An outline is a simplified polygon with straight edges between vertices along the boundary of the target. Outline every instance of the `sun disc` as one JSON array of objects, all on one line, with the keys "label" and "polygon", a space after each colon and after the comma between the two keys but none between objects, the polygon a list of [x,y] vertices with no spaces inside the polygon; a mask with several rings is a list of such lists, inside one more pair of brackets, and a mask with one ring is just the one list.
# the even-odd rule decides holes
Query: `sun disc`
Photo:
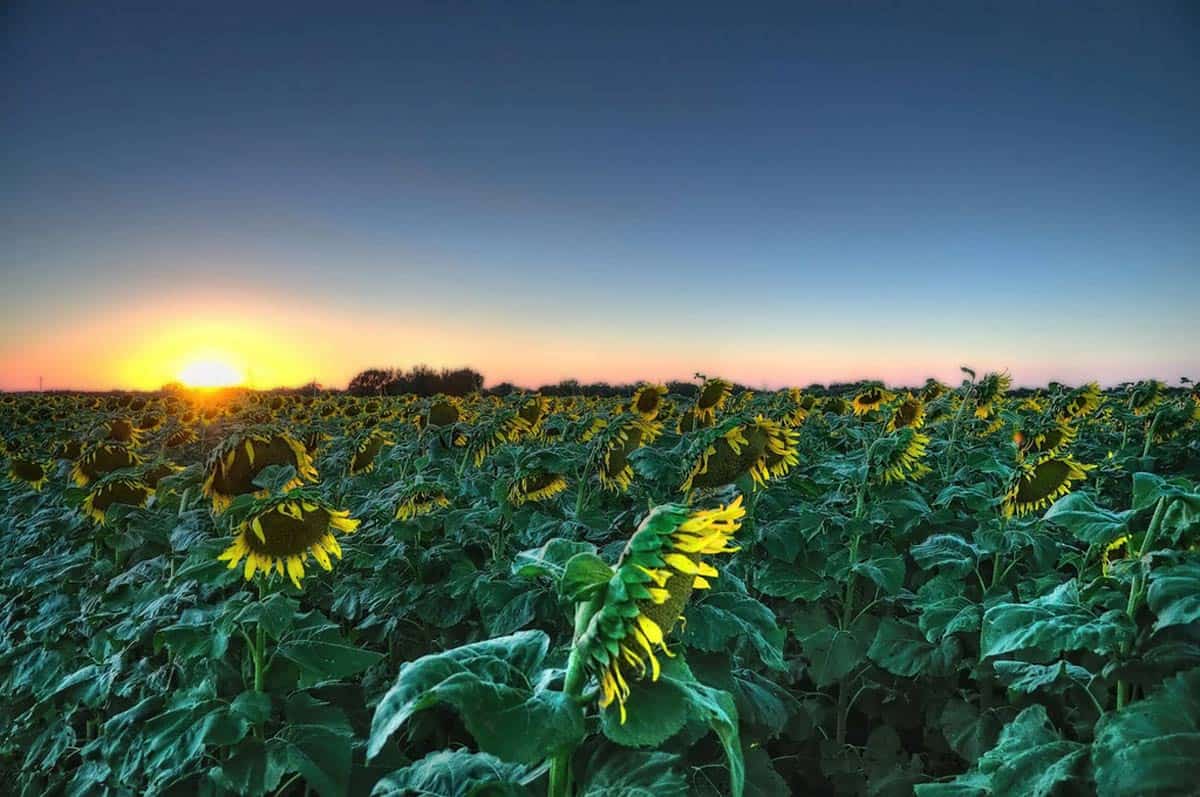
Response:
[{"label": "sun disc", "polygon": [[205,358],[191,361],[182,368],[178,375],[179,381],[190,387],[224,387],[240,384],[243,380],[243,376],[237,368],[228,362],[214,358]]}]

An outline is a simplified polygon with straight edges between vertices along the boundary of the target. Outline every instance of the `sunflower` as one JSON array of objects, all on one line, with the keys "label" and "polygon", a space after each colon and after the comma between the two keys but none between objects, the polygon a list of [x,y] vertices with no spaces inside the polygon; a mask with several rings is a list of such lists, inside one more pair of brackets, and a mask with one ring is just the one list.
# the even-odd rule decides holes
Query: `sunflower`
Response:
[{"label": "sunflower", "polygon": [[291,465],[297,474],[283,489],[290,490],[307,482],[315,482],[318,477],[316,469],[303,445],[289,435],[279,432],[253,432],[231,435],[211,454],[206,468],[207,476],[203,486],[203,493],[212,499],[214,510],[220,511],[227,507],[236,496],[250,493],[261,495],[266,493],[254,484],[254,479],[267,467],[273,465]]},{"label": "sunflower", "polygon": [[163,424],[165,420],[164,416],[156,412],[146,412],[137,420],[136,427],[139,432],[151,432],[160,428]]},{"label": "sunflower", "polygon": [[[1102,575],[1107,576],[1110,569],[1112,558],[1125,559],[1129,554],[1129,539],[1128,535],[1123,535],[1112,542],[1105,546],[1101,556],[1101,565]],[[1118,556],[1113,555],[1118,552]]]},{"label": "sunflower", "polygon": [[1130,395],[1129,406],[1135,415],[1145,415],[1149,413],[1158,405],[1162,398],[1163,384],[1156,380],[1146,380],[1139,383],[1133,387]]},{"label": "sunflower", "polygon": [[1094,412],[1101,405],[1101,392],[1097,382],[1092,382],[1072,391],[1064,398],[1061,408],[1058,413],[1058,420],[1069,422]]},{"label": "sunflower", "polygon": [[383,448],[395,444],[389,433],[376,430],[365,434],[357,446],[349,466],[349,475],[357,475],[374,471],[376,459]]},{"label": "sunflower", "polygon": [[949,390],[948,386],[937,380],[931,378],[927,379],[919,394],[919,398],[926,402],[933,401],[941,396]]},{"label": "sunflower", "polygon": [[184,470],[183,467],[167,460],[159,460],[142,468],[140,474],[140,480],[148,486],[157,489],[158,483],[164,478],[171,476]]},{"label": "sunflower", "polygon": [[106,423],[103,428],[104,439],[115,442],[136,444],[139,442],[140,432],[135,426],[133,422],[127,419],[115,419]]},{"label": "sunflower", "polygon": [[698,417],[695,408],[692,407],[685,410],[680,413],[676,423],[676,431],[680,434],[685,434],[694,431],[699,428],[703,428],[711,426],[711,422],[706,423],[701,421]]},{"label": "sunflower", "polygon": [[924,401],[915,397],[910,393],[906,393],[905,397],[893,409],[886,426],[886,431],[890,433],[902,428],[908,428],[919,429],[925,425],[925,408]]},{"label": "sunflower", "polygon": [[815,403],[815,397],[804,395],[798,388],[789,388],[784,394],[783,408],[781,421],[783,425],[792,428],[798,427],[804,423]]},{"label": "sunflower", "polygon": [[269,575],[273,568],[282,577],[285,573],[299,590],[305,573],[304,566],[310,554],[324,570],[332,570],[329,553],[341,559],[342,551],[334,532],[353,533],[361,522],[350,518],[348,512],[335,509],[321,500],[302,491],[294,491],[284,495],[262,501],[238,528],[232,544],[217,559],[228,562],[228,568],[233,569],[245,557],[244,578],[249,582],[257,571]]},{"label": "sunflower", "polygon": [[1003,399],[1004,395],[1011,387],[1011,376],[1005,372],[995,372],[985,375],[977,384],[974,399],[974,416],[979,419],[988,419],[994,415]]},{"label": "sunflower", "polygon": [[508,499],[513,506],[520,506],[528,502],[538,502],[549,499],[563,492],[567,486],[567,481],[562,475],[543,470],[535,470],[514,480],[511,485],[508,494]]},{"label": "sunflower", "polygon": [[83,446],[81,442],[74,439],[61,441],[55,445],[53,452],[54,458],[60,460],[74,461],[80,457],[83,450]]},{"label": "sunflower", "polygon": [[759,415],[752,422],[744,424],[725,424],[700,440],[700,452],[680,489],[686,493],[696,488],[713,488],[732,483],[744,475],[750,475],[755,486],[764,486],[773,477],[783,476],[798,462],[797,445],[797,433]]},{"label": "sunflower", "polygon": [[603,601],[576,643],[576,654],[584,656],[584,665],[600,684],[599,706],[604,710],[616,701],[621,723],[626,721],[626,702],[630,694],[628,680],[650,676],[653,682],[660,677],[658,654],[674,657],[665,645],[694,590],[708,588],[719,572],[701,557],[738,551],[730,543],[745,514],[740,495],[730,505],[710,510],[694,511],[677,503],[660,506],[651,511],[631,537],[604,591]]},{"label": "sunflower", "polygon": [[10,458],[8,473],[9,478],[12,482],[25,484],[35,491],[40,491],[47,482],[49,478],[50,469],[48,464],[27,455],[15,455]]},{"label": "sunflower", "polygon": [[72,470],[72,478],[78,486],[82,487],[103,476],[117,470],[133,467],[142,464],[142,459],[132,448],[130,444],[102,441],[87,449],[75,463]]},{"label": "sunflower", "polygon": [[627,457],[635,450],[654,441],[662,433],[662,425],[639,416],[627,417],[624,421],[619,419],[605,429],[598,443],[601,452],[598,471],[598,477],[603,487],[614,492],[624,492],[631,485],[634,473]]},{"label": "sunflower", "polygon": [[852,401],[851,408],[856,416],[864,415],[880,408],[894,396],[880,385],[870,385],[857,394]]},{"label": "sunflower", "polygon": [[1002,508],[1005,517],[1021,516],[1047,508],[1058,498],[1071,492],[1071,484],[1085,478],[1092,465],[1084,465],[1069,457],[1053,457],[1020,465],[1014,474],[1003,499]]},{"label": "sunflower", "polygon": [[396,520],[407,521],[417,517],[431,514],[439,508],[449,507],[451,503],[445,492],[437,488],[417,487],[407,491],[399,502],[395,516]]},{"label": "sunflower", "polygon": [[1019,458],[1024,459],[1028,457],[1039,458],[1056,456],[1066,447],[1073,443],[1078,431],[1066,422],[1058,421],[1049,425],[1032,423],[1016,431],[1013,436],[1013,441],[1017,448]]},{"label": "sunflower", "polygon": [[851,407],[850,403],[841,397],[833,396],[828,396],[823,399],[820,404],[820,410],[827,414],[838,415],[844,415]]},{"label": "sunflower", "polygon": [[527,428],[523,433],[532,436],[537,436],[541,430],[541,426],[550,411],[551,402],[548,398],[539,394],[534,394],[523,403],[518,411],[518,415]]},{"label": "sunflower", "polygon": [[663,400],[668,391],[665,385],[659,384],[643,384],[634,392],[629,405],[630,411],[642,416],[645,420],[652,421],[656,419],[663,405]]},{"label": "sunflower", "polygon": [[697,426],[710,426],[715,419],[717,413],[722,409],[732,392],[732,382],[719,378],[713,378],[706,381],[701,388],[693,408]]},{"label": "sunflower", "polygon": [[462,417],[463,413],[461,403],[452,397],[438,397],[430,405],[425,416],[425,420],[428,426],[435,427],[448,426],[458,422]]},{"label": "sunflower", "polygon": [[932,470],[922,462],[930,441],[930,437],[910,427],[900,429],[878,440],[871,446],[869,467],[874,478],[886,484],[901,481],[920,479]]},{"label": "sunflower", "polygon": [[99,525],[105,525],[107,512],[114,504],[123,504],[136,507],[144,507],[156,490],[139,479],[118,475],[108,477],[96,482],[84,500],[82,507],[84,513]]},{"label": "sunflower", "polygon": [[470,444],[473,450],[473,461],[476,467],[480,466],[497,446],[516,442],[528,434],[529,428],[524,420],[513,410],[501,410],[488,417],[475,426],[470,435]]},{"label": "sunflower", "polygon": [[185,427],[172,432],[164,441],[167,448],[180,448],[192,444],[198,440],[198,435],[193,429]]}]

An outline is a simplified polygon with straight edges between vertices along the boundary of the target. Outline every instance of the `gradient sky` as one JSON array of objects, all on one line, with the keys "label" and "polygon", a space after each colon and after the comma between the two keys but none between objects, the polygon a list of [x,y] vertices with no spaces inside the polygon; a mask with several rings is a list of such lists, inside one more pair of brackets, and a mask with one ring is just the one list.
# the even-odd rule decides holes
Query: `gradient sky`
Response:
[{"label": "gradient sky", "polygon": [[1194,3],[1115,3],[519,4],[16,1],[0,14],[0,387],[157,387],[198,355],[233,360],[261,386],[317,379],[336,386],[367,365],[474,365],[493,382],[690,377],[695,370],[771,386],[872,377],[910,384],[930,375],[957,381],[959,364],[1009,369],[1018,384],[1200,375],[1200,13]]}]

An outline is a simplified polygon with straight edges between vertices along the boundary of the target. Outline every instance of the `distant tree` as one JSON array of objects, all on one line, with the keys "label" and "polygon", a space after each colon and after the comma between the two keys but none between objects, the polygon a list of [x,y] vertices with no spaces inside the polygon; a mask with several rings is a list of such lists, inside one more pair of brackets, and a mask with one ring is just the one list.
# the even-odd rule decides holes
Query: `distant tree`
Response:
[{"label": "distant tree", "polygon": [[521,390],[517,386],[510,382],[502,382],[484,391],[488,395],[496,396],[502,398],[510,395]]},{"label": "distant tree", "polygon": [[696,396],[699,392],[699,386],[692,382],[671,381],[666,383],[669,393],[689,397]]},{"label": "distant tree", "polygon": [[383,393],[386,386],[396,378],[396,371],[392,369],[371,368],[360,372],[351,379],[347,387],[347,392],[355,396],[378,395]]}]

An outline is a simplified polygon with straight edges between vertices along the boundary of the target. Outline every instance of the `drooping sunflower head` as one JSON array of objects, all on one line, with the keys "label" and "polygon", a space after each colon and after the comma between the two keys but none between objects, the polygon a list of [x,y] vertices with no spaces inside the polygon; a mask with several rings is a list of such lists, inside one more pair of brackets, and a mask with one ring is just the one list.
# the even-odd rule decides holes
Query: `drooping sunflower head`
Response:
[{"label": "drooping sunflower head", "polygon": [[228,562],[228,568],[233,569],[245,558],[244,577],[248,582],[258,571],[268,577],[273,570],[280,576],[286,575],[299,590],[305,573],[304,566],[310,554],[322,569],[332,570],[330,555],[341,558],[342,550],[336,538],[335,533],[354,533],[360,522],[350,518],[348,512],[337,509],[301,489],[275,497],[260,500],[246,520],[237,527],[233,542],[217,559]]},{"label": "drooping sunflower head", "polygon": [[785,427],[794,428],[801,426],[807,418],[815,402],[815,397],[807,396],[798,388],[790,388],[781,392],[781,421]]},{"label": "drooping sunflower head", "polygon": [[108,510],[115,504],[122,504],[142,508],[155,493],[155,489],[139,479],[121,475],[112,475],[104,478],[94,483],[84,501],[82,507],[84,513],[98,525],[105,525]]},{"label": "drooping sunflower head", "polygon": [[735,552],[738,548],[730,545],[745,513],[740,496],[726,506],[710,510],[693,510],[675,503],[654,508],[628,542],[615,571],[605,587],[602,602],[576,643],[578,654],[584,656],[585,666],[600,684],[599,706],[604,709],[616,702],[622,724],[627,717],[626,702],[630,694],[629,681],[649,676],[656,682],[661,671],[657,655],[673,656],[665,644],[695,589],[706,589],[719,572],[703,557]]},{"label": "drooping sunflower head", "polygon": [[1162,399],[1165,385],[1160,381],[1151,379],[1137,383],[1131,390],[1129,402],[1130,409],[1137,415],[1145,415],[1149,413],[1159,404]]},{"label": "drooping sunflower head", "polygon": [[133,449],[131,444],[102,441],[85,449],[80,457],[75,463],[72,470],[72,477],[76,484],[82,487],[114,471],[134,467],[142,463],[142,457]]},{"label": "drooping sunflower head", "polygon": [[1077,435],[1077,430],[1066,422],[1047,419],[1043,416],[1029,419],[1023,422],[1021,427],[1013,435],[1013,442],[1016,447],[1019,459],[1031,458],[1036,459],[1058,455],[1074,441]]},{"label": "drooping sunflower head", "polygon": [[526,503],[543,501],[551,499],[564,491],[568,485],[564,476],[547,470],[536,469],[527,472],[513,480],[508,491],[509,502],[514,506],[520,506]]},{"label": "drooping sunflower head", "polygon": [[595,436],[599,463],[597,471],[599,480],[605,489],[615,492],[622,492],[628,489],[634,476],[633,468],[628,459],[630,454],[637,449],[654,441],[662,433],[662,424],[637,415],[623,415],[601,428]]},{"label": "drooping sunflower head", "polygon": [[930,440],[929,436],[910,427],[900,429],[880,438],[871,446],[869,467],[873,480],[887,484],[900,481],[917,480],[932,471],[923,461]]},{"label": "drooping sunflower head", "polygon": [[273,465],[291,465],[297,474],[284,488],[290,490],[309,482],[317,482],[318,475],[315,467],[303,444],[285,432],[268,430],[237,433],[228,436],[210,455],[206,468],[206,479],[203,486],[204,494],[212,499],[214,510],[220,511],[227,507],[235,497],[245,494],[266,494],[253,481],[267,467]]},{"label": "drooping sunflower head", "polygon": [[706,430],[697,442],[693,463],[680,489],[685,493],[697,488],[714,488],[733,483],[742,476],[749,475],[755,487],[764,486],[771,478],[783,476],[798,462],[797,433],[759,415],[750,423],[736,423],[732,419],[711,430]]},{"label": "drooping sunflower head", "polygon": [[1058,414],[1058,420],[1066,422],[1070,422],[1091,414],[1099,408],[1102,398],[1099,386],[1096,382],[1091,382],[1072,391],[1064,397],[1059,405]]},{"label": "drooping sunflower head", "polygon": [[1129,556],[1129,539],[1128,535],[1122,535],[1112,542],[1105,546],[1101,558],[1101,570],[1103,576],[1107,576],[1110,570],[1112,561],[1124,559]]},{"label": "drooping sunflower head", "polygon": [[506,444],[515,443],[527,435],[529,427],[514,409],[498,408],[475,424],[471,430],[468,441],[474,465],[478,468],[496,448]]},{"label": "drooping sunflower head", "polygon": [[417,517],[431,514],[440,508],[450,507],[451,502],[445,491],[435,485],[417,484],[405,490],[398,503],[395,518],[402,521],[412,520]]},{"label": "drooping sunflower head", "polygon": [[901,401],[895,405],[888,420],[886,427],[886,432],[892,432],[902,428],[921,429],[925,423],[925,405],[923,400],[907,393]]},{"label": "drooping sunflower head", "polygon": [[854,415],[864,415],[880,408],[893,398],[893,394],[878,384],[873,384],[867,386],[854,396],[851,404]]},{"label": "drooping sunflower head", "polygon": [[548,398],[540,394],[536,394],[523,401],[517,414],[527,427],[526,435],[537,436],[540,432],[541,426],[550,411],[551,402]]},{"label": "drooping sunflower head", "polygon": [[940,397],[949,390],[948,386],[941,382],[935,379],[929,378],[919,393],[919,398],[926,402],[930,402]]},{"label": "drooping sunflower head", "polygon": [[661,409],[668,391],[665,385],[659,384],[642,384],[634,393],[630,402],[631,411],[650,421],[657,418]]},{"label": "drooping sunflower head", "polygon": [[464,415],[461,403],[452,397],[438,396],[430,403],[425,416],[426,422],[428,426],[436,428],[452,425],[460,421]]},{"label": "drooping sunflower head", "polygon": [[138,479],[148,487],[157,489],[159,482],[163,479],[178,473],[185,468],[166,459],[160,459],[142,467],[139,472]]},{"label": "drooping sunflower head", "polygon": [[151,432],[156,430],[163,425],[165,418],[161,413],[153,411],[146,411],[137,420],[136,425],[138,432]]},{"label": "drooping sunflower head", "polygon": [[8,472],[9,479],[14,482],[26,485],[35,491],[40,491],[48,481],[50,473],[50,465],[28,454],[16,454],[10,457]]},{"label": "drooping sunflower head", "polygon": [[731,382],[720,378],[712,378],[705,381],[698,394],[694,407],[694,414],[697,420],[697,426],[709,426],[721,410],[731,395],[733,386]]},{"label": "drooping sunflower head", "polygon": [[82,442],[76,439],[69,439],[58,442],[55,446],[53,452],[54,459],[60,460],[73,461],[78,459],[82,454],[83,450],[83,446]]},{"label": "drooping sunflower head", "polygon": [[983,419],[991,418],[997,411],[1006,393],[1011,387],[1011,376],[1006,372],[993,372],[986,375],[977,383],[974,399],[974,414],[976,418]]},{"label": "drooping sunflower head", "polygon": [[843,398],[838,396],[828,396],[820,401],[820,408],[823,413],[830,415],[845,415],[851,408],[851,404]]},{"label": "drooping sunflower head", "polygon": [[137,444],[140,436],[139,431],[131,420],[123,418],[111,419],[103,425],[101,430],[104,439],[115,442]]},{"label": "drooping sunflower head", "polygon": [[1027,462],[1019,465],[1010,482],[1002,503],[1002,511],[1006,517],[1022,516],[1048,508],[1058,498],[1071,492],[1071,485],[1085,478],[1092,465],[1084,465],[1069,457],[1048,457],[1035,462]]},{"label": "drooping sunflower head", "polygon": [[376,429],[361,436],[350,462],[349,475],[358,475],[371,472],[375,467],[377,457],[384,448],[394,444],[392,437],[386,432]]},{"label": "drooping sunflower head", "polygon": [[678,417],[676,423],[676,431],[681,434],[689,433],[701,428],[705,428],[713,425],[711,420],[706,421],[698,417],[694,407],[689,407],[681,412]]}]

